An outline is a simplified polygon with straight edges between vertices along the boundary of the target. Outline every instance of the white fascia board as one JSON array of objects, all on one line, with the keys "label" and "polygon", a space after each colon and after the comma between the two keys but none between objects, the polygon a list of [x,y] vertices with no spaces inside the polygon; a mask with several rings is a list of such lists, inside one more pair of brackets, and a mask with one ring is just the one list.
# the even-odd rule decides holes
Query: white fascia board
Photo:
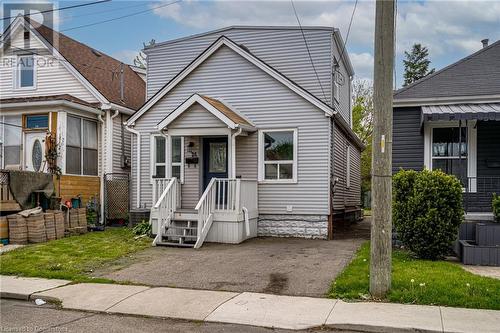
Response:
[{"label": "white fascia board", "polygon": [[229,128],[233,129],[237,127],[237,124],[235,123],[205,100],[198,94],[194,94],[184,102],[159,123],[157,124],[156,129],[162,129],[166,127],[185,111],[191,106],[195,103],[198,103],[227,125]]},{"label": "white fascia board", "polygon": [[91,92],[94,97],[101,103],[106,104],[110,102],[86,79],[83,76],[66,58],[59,53],[59,51],[40,35],[36,29],[30,24],[29,25],[30,29],[33,34],[51,53],[56,59],[58,61],[87,89]]},{"label": "white fascia board", "polygon": [[28,102],[10,103],[1,105],[4,111],[8,111],[5,109],[12,109],[32,107],[58,106],[65,106],[82,111],[89,112],[97,115],[102,114],[102,111],[99,109],[64,100],[55,100],[51,101],[42,101]]},{"label": "white fascia board", "polygon": [[122,113],[127,115],[131,115],[136,112],[135,111],[135,110],[113,103],[110,103],[110,108],[116,110],[120,111]]},{"label": "white fascia board", "polygon": [[222,46],[227,46],[241,56],[262,70],[317,107],[325,112],[325,114],[332,115],[337,112],[302,88],[298,86],[278,72],[237,45],[226,37],[222,36],[189,65],[177,75],[166,85],[148,100],[143,107],[139,110],[128,120],[127,124],[130,126],[140,117],[194,70]]},{"label": "white fascia board", "polygon": [[500,95],[484,95],[480,96],[467,96],[449,97],[427,98],[420,98],[398,99],[393,99],[393,107],[404,107],[419,106],[438,105],[461,104],[468,104],[495,103],[500,102]]}]

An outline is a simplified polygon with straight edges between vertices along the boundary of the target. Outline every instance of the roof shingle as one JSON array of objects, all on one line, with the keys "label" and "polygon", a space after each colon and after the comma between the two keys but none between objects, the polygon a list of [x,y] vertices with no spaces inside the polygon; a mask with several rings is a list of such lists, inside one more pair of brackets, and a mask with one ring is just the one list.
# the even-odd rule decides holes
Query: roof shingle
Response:
[{"label": "roof shingle", "polygon": [[394,95],[394,100],[407,99],[459,97],[472,96],[500,95],[500,40],[440,70],[396,91]]}]

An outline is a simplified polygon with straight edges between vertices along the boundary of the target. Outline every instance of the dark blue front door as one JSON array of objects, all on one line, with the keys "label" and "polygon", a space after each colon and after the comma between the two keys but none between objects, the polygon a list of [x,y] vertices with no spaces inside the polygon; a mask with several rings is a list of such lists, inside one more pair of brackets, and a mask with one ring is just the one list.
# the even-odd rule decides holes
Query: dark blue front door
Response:
[{"label": "dark blue front door", "polygon": [[227,150],[228,144],[227,137],[216,137],[212,138],[203,138],[203,190],[206,188],[212,178],[228,178],[228,163],[227,156],[228,158]]}]

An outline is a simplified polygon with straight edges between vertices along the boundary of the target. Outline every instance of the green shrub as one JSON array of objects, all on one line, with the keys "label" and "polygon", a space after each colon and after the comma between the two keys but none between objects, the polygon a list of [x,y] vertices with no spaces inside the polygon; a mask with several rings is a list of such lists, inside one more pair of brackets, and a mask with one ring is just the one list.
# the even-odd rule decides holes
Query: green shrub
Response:
[{"label": "green shrub", "polygon": [[393,177],[393,221],[400,240],[407,248],[421,258],[435,260],[441,258],[447,254],[458,233],[459,226],[463,219],[462,188],[460,181],[455,177],[442,172],[425,170],[420,172],[402,170]]},{"label": "green shrub", "polygon": [[495,219],[496,222],[500,222],[500,196],[494,193],[493,195],[492,204],[493,212]]},{"label": "green shrub", "polygon": [[137,235],[150,235],[152,230],[152,226],[151,225],[148,221],[142,220],[141,222],[137,224],[132,228],[132,232]]}]

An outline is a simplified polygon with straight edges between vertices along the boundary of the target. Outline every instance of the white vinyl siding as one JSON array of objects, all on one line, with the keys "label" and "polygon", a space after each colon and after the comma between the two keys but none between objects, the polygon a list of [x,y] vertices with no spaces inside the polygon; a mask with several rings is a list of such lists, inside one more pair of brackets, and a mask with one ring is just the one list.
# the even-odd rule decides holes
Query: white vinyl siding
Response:
[{"label": "white vinyl siding", "polygon": [[223,35],[231,39],[236,43],[245,47],[254,55],[329,105],[331,101],[331,67],[332,29],[326,29],[304,30],[316,71],[321,81],[320,85],[313,69],[305,46],[303,37],[299,29],[256,29],[251,28],[235,28],[172,43],[159,44],[154,48],[146,51],[148,58],[148,76],[147,93],[148,99],[218,38]]},{"label": "white vinyl siding", "polygon": [[[141,132],[141,178],[140,203],[151,204],[152,188],[149,181],[150,168],[149,143],[149,134],[161,120],[194,93],[222,99],[238,112],[246,116],[259,128],[275,129],[282,128],[297,128],[297,183],[259,184],[259,211],[263,214],[328,214],[329,134],[329,123],[323,112],[301,97],[228,48],[222,47],[140,118],[136,122],[135,129]],[[236,174],[257,179],[257,162],[258,154],[257,133],[251,133],[246,137],[237,137],[236,160],[237,165]],[[287,205],[293,206],[292,213],[286,210]],[[248,165],[242,165],[243,161],[249,161]]]}]

